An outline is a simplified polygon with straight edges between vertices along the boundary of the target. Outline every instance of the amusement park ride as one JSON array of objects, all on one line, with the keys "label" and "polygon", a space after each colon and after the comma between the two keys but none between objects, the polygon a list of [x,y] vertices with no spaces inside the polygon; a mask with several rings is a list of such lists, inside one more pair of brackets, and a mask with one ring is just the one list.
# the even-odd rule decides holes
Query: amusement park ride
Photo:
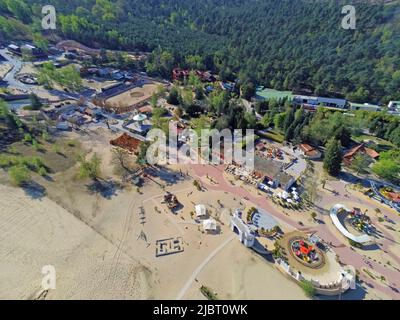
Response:
[{"label": "amusement park ride", "polygon": [[170,210],[173,210],[178,207],[180,203],[179,202],[176,196],[168,192],[167,191],[164,195],[164,201],[167,205]]},{"label": "amusement park ride", "polygon": [[314,247],[314,246],[309,244],[303,240],[299,239],[300,240],[293,241],[292,244],[291,248],[296,257],[301,260],[308,263],[313,263],[320,260],[317,252]]},{"label": "amusement park ride", "polygon": [[366,212],[364,213],[361,212],[361,209],[357,208],[352,208],[354,209],[350,211],[350,221],[353,227],[357,230],[361,232],[363,232],[369,235],[372,233],[372,227],[370,218],[366,215]]}]

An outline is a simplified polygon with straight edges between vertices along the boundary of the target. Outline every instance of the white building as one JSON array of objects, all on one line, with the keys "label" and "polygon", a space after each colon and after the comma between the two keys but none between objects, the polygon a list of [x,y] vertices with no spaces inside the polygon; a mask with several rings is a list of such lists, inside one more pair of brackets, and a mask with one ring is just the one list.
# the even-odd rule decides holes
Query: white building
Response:
[{"label": "white building", "polygon": [[255,242],[255,237],[252,231],[247,224],[245,224],[243,220],[239,217],[239,213],[237,210],[231,219],[230,226],[231,224],[231,230],[237,233],[241,242],[247,247],[253,247]]},{"label": "white building", "polygon": [[199,204],[195,206],[196,217],[199,218],[206,217],[207,213],[207,211],[205,205],[201,204]]},{"label": "white building", "polygon": [[362,104],[358,103],[350,103],[350,106],[351,110],[358,110],[371,111],[375,112],[380,111],[382,111],[382,109],[380,106],[367,103]]},{"label": "white building", "polygon": [[311,106],[316,108],[319,106],[329,107],[334,108],[347,109],[348,105],[347,100],[345,99],[334,98],[318,97],[312,96],[296,95],[293,100],[294,103],[298,105],[306,105]]},{"label": "white building", "polygon": [[210,219],[204,220],[203,223],[203,229],[208,232],[213,232],[217,231],[217,224],[216,220],[215,220],[211,218]]}]

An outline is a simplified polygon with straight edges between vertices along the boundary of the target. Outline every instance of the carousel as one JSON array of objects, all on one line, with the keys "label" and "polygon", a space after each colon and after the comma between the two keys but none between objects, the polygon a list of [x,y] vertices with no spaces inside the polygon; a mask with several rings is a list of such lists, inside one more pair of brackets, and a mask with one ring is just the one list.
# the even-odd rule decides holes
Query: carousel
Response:
[{"label": "carousel", "polygon": [[308,267],[315,268],[321,268],[325,263],[323,254],[321,250],[312,244],[305,238],[296,237],[289,241],[289,249],[292,256],[299,262],[304,265]]}]

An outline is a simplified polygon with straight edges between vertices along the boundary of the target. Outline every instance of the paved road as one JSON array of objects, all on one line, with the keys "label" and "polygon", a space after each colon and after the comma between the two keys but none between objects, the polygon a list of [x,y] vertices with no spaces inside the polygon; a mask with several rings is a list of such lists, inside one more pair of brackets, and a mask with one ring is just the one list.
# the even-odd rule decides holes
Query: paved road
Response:
[{"label": "paved road", "polygon": [[0,53],[7,61],[7,63],[10,63],[13,67],[6,75],[3,79],[3,80],[7,82],[10,87],[17,88],[23,90],[28,90],[29,86],[20,82],[15,79],[16,74],[20,71],[24,64],[21,59],[19,59],[9,53],[7,49],[2,49],[1,48]]}]

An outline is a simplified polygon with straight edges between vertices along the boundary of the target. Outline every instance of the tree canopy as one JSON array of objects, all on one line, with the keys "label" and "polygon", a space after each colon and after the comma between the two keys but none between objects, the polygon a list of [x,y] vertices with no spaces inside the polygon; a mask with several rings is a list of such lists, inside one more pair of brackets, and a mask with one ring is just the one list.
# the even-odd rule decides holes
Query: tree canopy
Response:
[{"label": "tree canopy", "polygon": [[331,175],[334,176],[340,175],[339,174],[341,170],[342,156],[341,146],[340,141],[334,138],[332,138],[328,141],[327,145],[323,164],[324,169]]},{"label": "tree canopy", "polygon": [[[341,92],[354,102],[400,100],[400,37],[399,13],[395,2],[385,4],[381,1],[262,0],[206,0],[202,1],[182,0],[117,0],[0,0],[0,36],[11,39],[26,31],[20,22],[29,25],[30,38],[40,22],[40,5],[49,4],[55,5],[58,13],[58,32],[61,36],[81,41],[88,45],[135,51],[153,52],[146,66],[148,72],[168,77],[174,65],[190,68],[209,69],[219,74],[223,80],[231,80],[238,76],[243,86],[243,94],[245,98],[253,92],[255,83],[278,89],[296,89],[307,83],[318,94]],[[342,6],[353,2],[357,10],[357,25],[355,30],[345,30],[341,28]]]}]

